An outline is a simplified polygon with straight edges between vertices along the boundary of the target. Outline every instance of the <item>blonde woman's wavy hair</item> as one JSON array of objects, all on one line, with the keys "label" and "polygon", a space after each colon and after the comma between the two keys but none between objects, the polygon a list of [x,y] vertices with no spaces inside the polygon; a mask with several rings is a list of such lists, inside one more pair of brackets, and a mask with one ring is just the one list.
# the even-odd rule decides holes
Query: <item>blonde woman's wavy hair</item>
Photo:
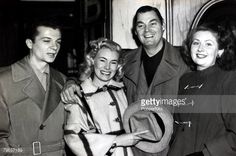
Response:
[{"label": "blonde woman's wavy hair", "polygon": [[100,49],[106,48],[111,50],[112,51],[116,51],[119,55],[118,64],[118,68],[116,73],[114,77],[112,78],[116,81],[120,81],[120,80],[123,76],[123,71],[122,69],[124,65],[124,59],[122,55],[122,50],[121,46],[117,43],[113,41],[106,38],[99,38],[98,40],[94,40],[89,42],[90,49],[88,53],[85,56],[84,62],[80,64],[79,71],[79,80],[82,81],[83,81],[88,78],[94,76],[94,60],[96,56]]}]

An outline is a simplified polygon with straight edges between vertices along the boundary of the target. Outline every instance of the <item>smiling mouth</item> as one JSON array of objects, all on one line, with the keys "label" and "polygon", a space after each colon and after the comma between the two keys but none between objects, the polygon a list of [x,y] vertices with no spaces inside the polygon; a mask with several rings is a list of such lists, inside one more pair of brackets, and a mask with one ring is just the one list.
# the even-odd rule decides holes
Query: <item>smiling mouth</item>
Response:
[{"label": "smiling mouth", "polygon": [[201,58],[199,59],[205,58],[208,56],[204,54],[196,54],[197,58]]},{"label": "smiling mouth", "polygon": [[153,35],[145,35],[144,38],[153,38]]},{"label": "smiling mouth", "polygon": [[55,57],[56,55],[56,53],[47,53],[47,55],[49,55],[51,57]]},{"label": "smiling mouth", "polygon": [[99,72],[103,75],[109,76],[111,73],[112,72],[104,71]]}]

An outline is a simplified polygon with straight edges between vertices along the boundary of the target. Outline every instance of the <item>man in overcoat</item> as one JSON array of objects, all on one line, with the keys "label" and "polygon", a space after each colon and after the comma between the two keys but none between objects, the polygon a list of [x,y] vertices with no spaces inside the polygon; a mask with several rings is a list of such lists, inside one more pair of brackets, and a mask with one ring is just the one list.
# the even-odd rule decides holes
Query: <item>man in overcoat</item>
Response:
[{"label": "man in overcoat", "polygon": [[34,155],[51,156],[61,156],[65,154],[64,147],[63,133],[64,115],[64,107],[60,100],[60,93],[65,81],[65,77],[63,74],[49,66],[55,59],[60,49],[61,41],[61,30],[59,26],[51,20],[39,20],[32,23],[27,32],[26,44],[29,50],[29,55],[11,65],[4,68],[0,73],[0,155],[19,155],[30,156]]},{"label": "man in overcoat", "polygon": [[[148,6],[142,6],[137,10],[133,20],[133,32],[136,36],[140,45],[138,48],[127,52],[126,57],[126,63],[124,67],[124,76],[123,80],[127,91],[127,97],[129,104],[148,96],[159,97],[162,95],[175,96],[178,92],[179,78],[187,71],[187,67],[180,56],[180,52],[169,43],[163,38],[163,33],[165,29],[164,21],[158,9],[154,7]],[[153,156],[166,155],[167,149],[162,152],[153,154],[151,153],[147,153],[137,149],[134,149],[134,156]],[[173,114],[173,107],[167,106],[169,109]]]}]

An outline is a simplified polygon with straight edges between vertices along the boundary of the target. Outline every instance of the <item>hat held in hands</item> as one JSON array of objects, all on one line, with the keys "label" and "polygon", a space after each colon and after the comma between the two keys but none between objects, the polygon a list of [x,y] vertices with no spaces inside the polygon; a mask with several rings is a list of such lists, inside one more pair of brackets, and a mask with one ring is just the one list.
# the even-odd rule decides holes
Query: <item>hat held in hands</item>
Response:
[{"label": "hat held in hands", "polygon": [[167,148],[173,132],[173,118],[170,112],[165,107],[161,106],[152,106],[142,107],[140,101],[139,101],[129,105],[124,114],[124,120],[123,122],[125,131],[128,133],[133,132],[141,132],[147,130],[149,130],[145,133],[142,133],[138,136],[142,138],[142,140],[138,142],[135,146],[141,150],[145,152],[151,153],[155,153],[160,152]]}]

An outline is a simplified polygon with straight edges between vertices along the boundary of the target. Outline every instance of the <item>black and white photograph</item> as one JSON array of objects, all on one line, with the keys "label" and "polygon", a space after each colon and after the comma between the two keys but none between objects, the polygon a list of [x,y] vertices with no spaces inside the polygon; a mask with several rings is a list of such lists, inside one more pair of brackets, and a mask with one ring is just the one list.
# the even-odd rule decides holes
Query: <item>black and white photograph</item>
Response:
[{"label": "black and white photograph", "polygon": [[0,0],[0,156],[236,156],[236,0]]}]

